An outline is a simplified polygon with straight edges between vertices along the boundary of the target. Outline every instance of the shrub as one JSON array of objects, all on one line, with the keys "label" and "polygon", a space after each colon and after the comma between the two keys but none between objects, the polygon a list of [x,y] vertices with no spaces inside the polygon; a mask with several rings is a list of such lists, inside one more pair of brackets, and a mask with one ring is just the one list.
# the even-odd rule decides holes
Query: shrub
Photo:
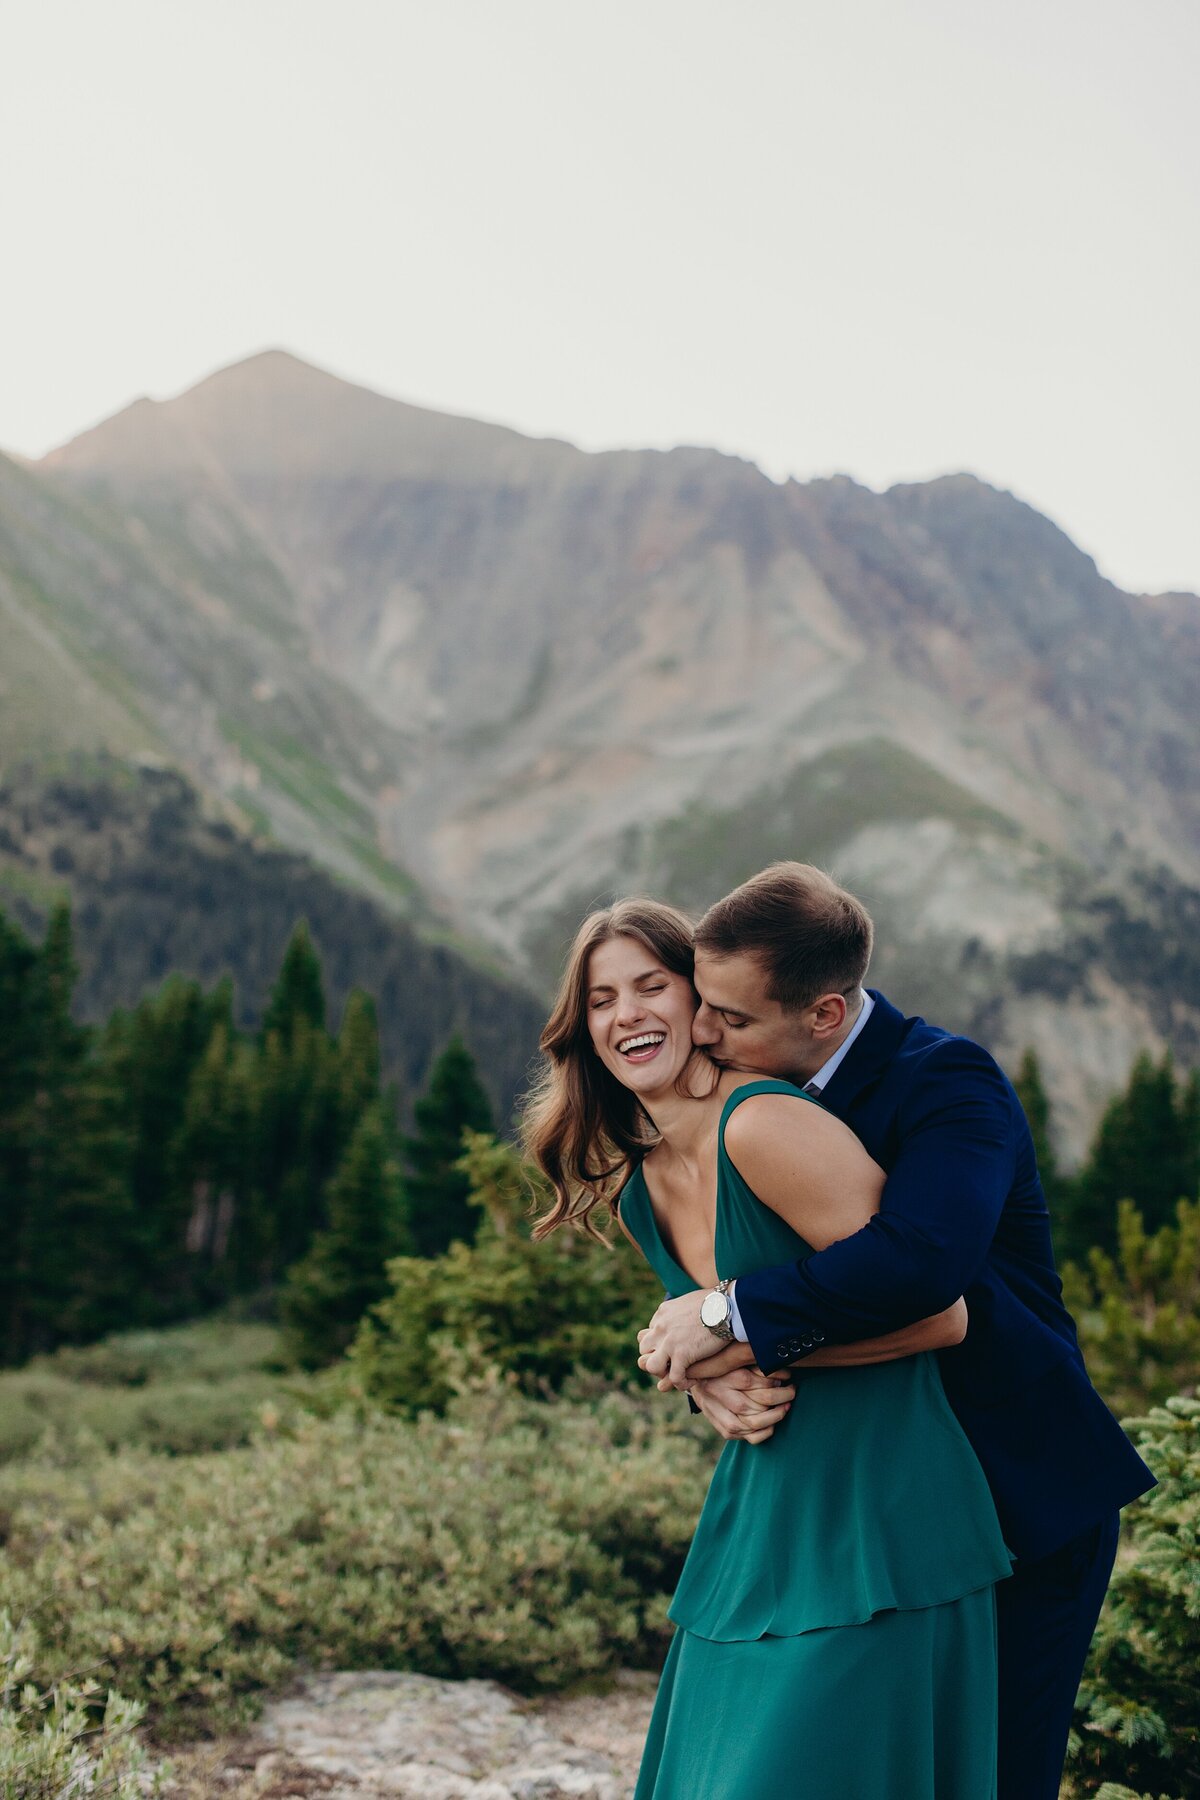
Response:
[{"label": "shrub", "polygon": [[1157,1794],[1165,1787],[1174,1800],[1193,1800],[1200,1791],[1200,1400],[1175,1396],[1144,1418],[1127,1422],[1158,1479],[1158,1487],[1130,1511],[1130,1555],[1119,1562],[1092,1646],[1077,1703],[1078,1730],[1073,1743],[1072,1777],[1076,1792],[1115,1799],[1127,1786]]},{"label": "shrub", "polygon": [[87,1666],[149,1706],[159,1735],[242,1720],[299,1666],[408,1669],[440,1676],[490,1676],[526,1690],[563,1686],[622,1664],[654,1665],[667,1645],[665,1609],[681,1568],[716,1444],[708,1431],[657,1397],[608,1392],[551,1404],[529,1401],[499,1383],[455,1401],[445,1419],[402,1420],[343,1412],[325,1421],[299,1415],[286,1429],[261,1430],[249,1448],[178,1460],[129,1450],[66,1467],[53,1454],[0,1471],[0,1513],[8,1527],[0,1575],[15,1607],[36,1608],[42,1636],[36,1671],[44,1687],[69,1668]]},{"label": "shrub", "polygon": [[144,1707],[109,1689],[101,1711],[98,1704],[99,1686],[94,1680],[59,1681],[44,1693],[30,1679],[37,1662],[37,1636],[28,1621],[15,1625],[9,1612],[0,1612],[0,1797],[4,1800],[138,1800],[161,1791],[161,1779],[146,1772],[146,1754],[132,1734],[144,1715]]},{"label": "shrub", "polygon": [[277,1370],[285,1366],[278,1329],[268,1324],[240,1322],[225,1314],[162,1329],[144,1329],[115,1333],[87,1346],[65,1346],[50,1354],[30,1359],[24,1370],[50,1373],[66,1379],[106,1386],[142,1387],[162,1381],[219,1382],[258,1369]]},{"label": "shrub", "polygon": [[1173,1394],[1194,1392],[1200,1376],[1200,1203],[1178,1202],[1175,1222],[1147,1235],[1141,1214],[1128,1199],[1118,1206],[1116,1258],[1097,1248],[1090,1251],[1086,1272],[1069,1263],[1063,1273],[1065,1299],[1078,1321],[1080,1341],[1094,1384],[1117,1414],[1141,1413]]},{"label": "shrub", "polygon": [[21,1370],[0,1372],[0,1462],[32,1452],[47,1431],[62,1445],[81,1434],[95,1448],[136,1445],[183,1455],[246,1444],[257,1425],[261,1408],[309,1399],[316,1384],[298,1373],[284,1379],[273,1371],[279,1363],[279,1332],[272,1327],[214,1320],[168,1329],[117,1334],[87,1348],[66,1348],[33,1360]]},{"label": "shrub", "polygon": [[565,1229],[536,1245],[529,1236],[527,1217],[530,1191],[539,1192],[532,1173],[511,1148],[486,1135],[467,1132],[462,1167],[468,1178],[471,1200],[485,1214],[473,1244],[457,1243],[435,1260],[401,1257],[389,1262],[390,1291],[361,1324],[350,1354],[355,1376],[368,1398],[387,1408],[412,1414],[426,1408],[444,1409],[465,1372],[491,1367],[513,1376],[526,1392],[557,1391],[576,1369],[624,1381],[636,1368],[636,1330],[646,1323],[662,1297],[662,1288],[643,1260],[622,1237],[612,1249]]}]

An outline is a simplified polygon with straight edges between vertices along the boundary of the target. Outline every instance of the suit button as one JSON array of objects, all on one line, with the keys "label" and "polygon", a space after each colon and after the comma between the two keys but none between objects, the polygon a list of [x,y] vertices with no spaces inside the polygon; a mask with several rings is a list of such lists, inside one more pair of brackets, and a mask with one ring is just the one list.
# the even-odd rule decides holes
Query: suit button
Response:
[{"label": "suit button", "polygon": [[785,1343],[777,1343],[775,1355],[782,1360],[786,1361],[792,1353],[791,1345]]},{"label": "suit button", "polygon": [[825,1334],[818,1331],[814,1331],[811,1342],[815,1345],[825,1342]]}]

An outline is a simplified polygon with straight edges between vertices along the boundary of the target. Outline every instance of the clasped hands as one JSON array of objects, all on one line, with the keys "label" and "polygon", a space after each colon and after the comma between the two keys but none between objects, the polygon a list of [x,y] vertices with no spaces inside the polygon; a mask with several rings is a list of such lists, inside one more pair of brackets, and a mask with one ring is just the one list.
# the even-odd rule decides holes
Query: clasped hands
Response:
[{"label": "clasped hands", "polygon": [[658,1378],[658,1389],[664,1393],[674,1388],[689,1392],[697,1406],[722,1437],[754,1443],[764,1442],[787,1414],[796,1394],[789,1369],[766,1374],[756,1366],[750,1345],[734,1341],[713,1352],[713,1335],[699,1319],[700,1296],[697,1292],[662,1302],[648,1327],[638,1332],[639,1367]]}]

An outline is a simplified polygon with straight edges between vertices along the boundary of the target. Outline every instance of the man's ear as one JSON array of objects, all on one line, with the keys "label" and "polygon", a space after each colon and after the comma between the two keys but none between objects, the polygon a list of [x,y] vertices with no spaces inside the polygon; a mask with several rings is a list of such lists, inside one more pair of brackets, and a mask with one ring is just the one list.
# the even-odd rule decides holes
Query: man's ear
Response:
[{"label": "man's ear", "polygon": [[813,1036],[822,1039],[829,1038],[842,1028],[848,1011],[846,998],[842,993],[832,992],[818,998],[810,1008]]}]

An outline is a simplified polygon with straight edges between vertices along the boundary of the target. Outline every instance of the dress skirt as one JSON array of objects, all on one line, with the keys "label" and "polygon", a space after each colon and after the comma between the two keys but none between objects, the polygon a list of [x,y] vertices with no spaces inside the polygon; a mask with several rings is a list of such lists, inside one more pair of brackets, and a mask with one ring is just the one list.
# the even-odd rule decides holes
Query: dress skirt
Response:
[{"label": "dress skirt", "polygon": [[633,1800],[995,1800],[997,1732],[995,1591],[989,1586],[950,1602],[914,1610],[881,1612],[868,1621],[790,1636],[719,1642],[678,1630],[667,1656]]}]

